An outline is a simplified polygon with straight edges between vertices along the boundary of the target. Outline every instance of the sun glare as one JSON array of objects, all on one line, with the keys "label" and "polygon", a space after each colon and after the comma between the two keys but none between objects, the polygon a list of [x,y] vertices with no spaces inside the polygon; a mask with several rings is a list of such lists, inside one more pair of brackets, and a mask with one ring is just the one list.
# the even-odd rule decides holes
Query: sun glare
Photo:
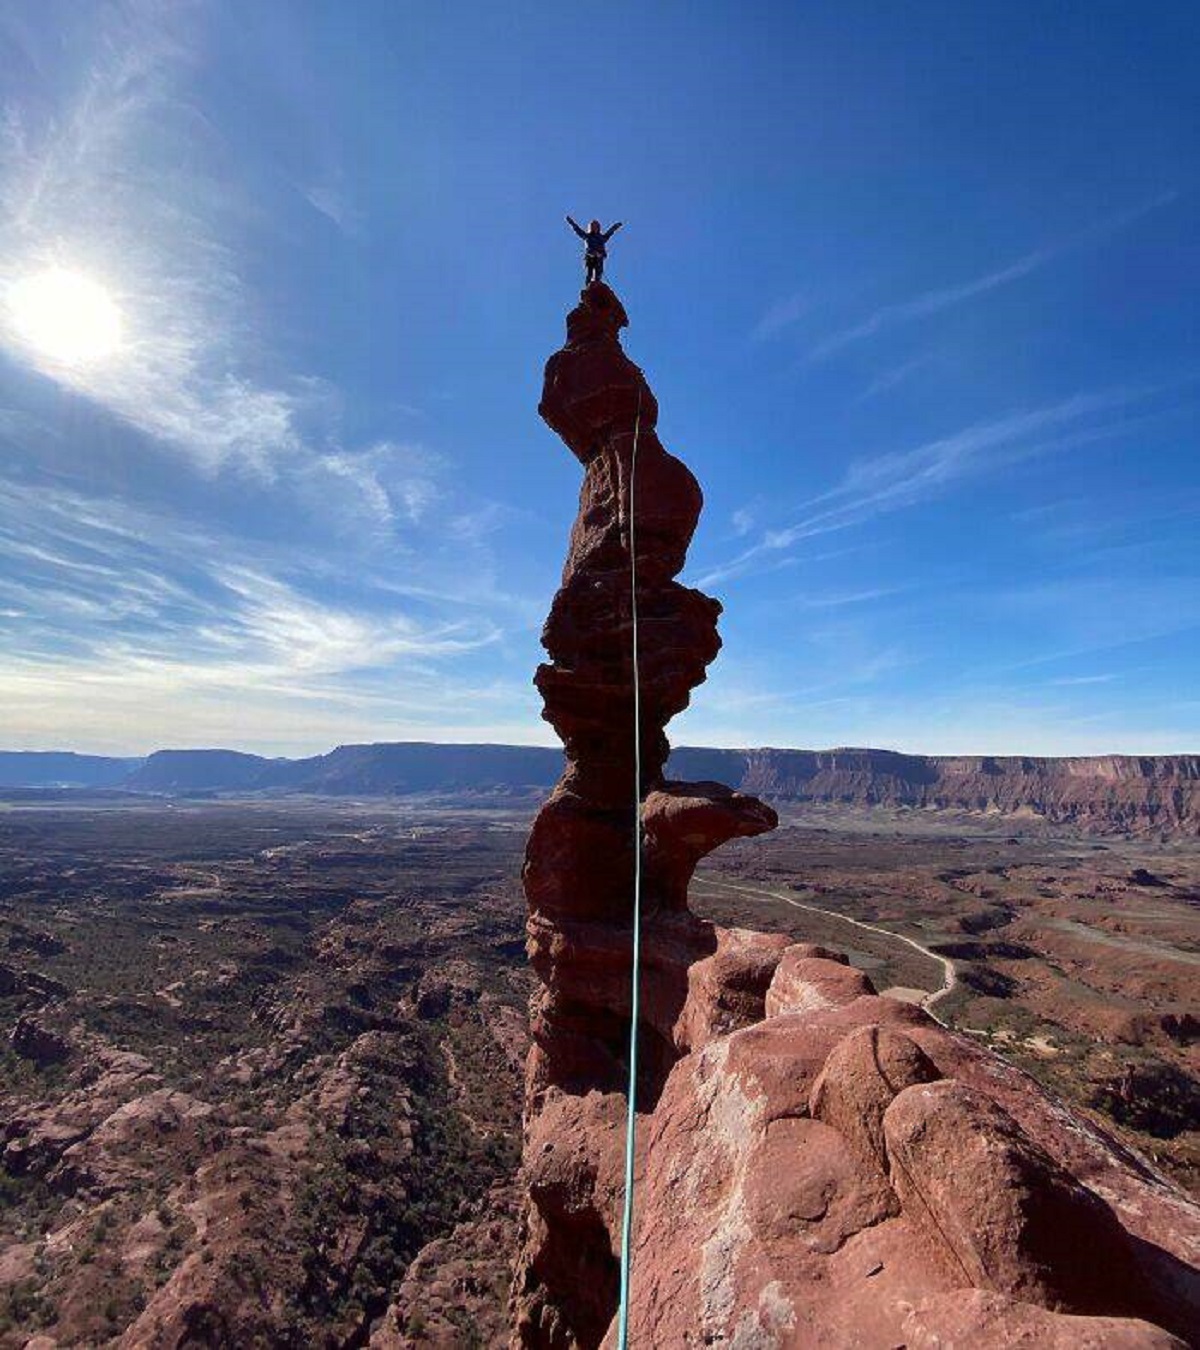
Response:
[{"label": "sun glare", "polygon": [[122,324],[120,311],[104,287],[84,275],[62,268],[53,268],[23,278],[12,285],[8,295],[8,304],[15,328],[25,342],[45,355],[64,364],[77,365],[99,360],[111,354],[120,345]]}]

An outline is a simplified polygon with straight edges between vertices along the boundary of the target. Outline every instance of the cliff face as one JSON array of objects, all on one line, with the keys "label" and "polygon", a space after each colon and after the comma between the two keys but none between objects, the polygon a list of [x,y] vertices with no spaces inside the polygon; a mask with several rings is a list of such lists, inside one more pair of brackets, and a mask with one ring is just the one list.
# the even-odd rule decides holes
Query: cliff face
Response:
[{"label": "cliff face", "polygon": [[[1167,838],[1200,835],[1200,756],[985,757],[911,755],[876,749],[805,750],[776,748],[726,749],[679,747],[667,765],[671,776],[706,779],[779,800],[1035,814],[1050,822],[1099,833],[1118,832]],[[359,795],[472,794],[528,796],[550,790],[562,766],[559,751],[541,747],[407,742],[341,746],[327,754],[296,760],[266,758],[222,750],[158,751],[143,761],[52,753],[0,752],[0,788],[101,787],[158,794],[261,791]]]},{"label": "cliff face", "polygon": [[616,1310],[630,976],[634,812],[633,705],[629,587],[629,473],[635,420],[640,416],[636,509],[641,630],[644,888],[641,1063],[631,1336],[637,1346],[856,1346],[1045,1345],[1180,1346],[1172,1333],[1200,1322],[1200,1297],[1188,1273],[1200,1250],[1200,1212],[1147,1167],[1050,1100],[1030,1080],[910,1005],[877,996],[868,979],[834,953],[781,936],[715,928],[687,910],[687,886],[698,859],[729,838],[771,830],[775,814],[758,800],[714,783],[666,781],[666,721],[683,708],[717,651],[717,602],[676,582],[702,503],[694,477],[657,441],[655,399],[618,342],[626,314],[607,286],[591,285],[568,318],[568,344],[548,362],[541,413],[584,465],[584,481],[563,577],[542,638],[551,658],[535,678],[567,753],[567,768],[530,831],[525,864],[529,954],[538,979],[527,1073],[524,1166],[526,1201],[512,1302],[514,1347],[610,1346]]},{"label": "cliff face", "polygon": [[855,748],[814,751],[776,749],[712,750],[681,748],[675,752],[675,764],[685,769],[698,762],[718,780],[776,799],[819,802],[1037,814],[1052,823],[1070,825],[1097,832],[1122,832],[1168,836],[1200,834],[1200,755],[1055,757],[928,756]]}]

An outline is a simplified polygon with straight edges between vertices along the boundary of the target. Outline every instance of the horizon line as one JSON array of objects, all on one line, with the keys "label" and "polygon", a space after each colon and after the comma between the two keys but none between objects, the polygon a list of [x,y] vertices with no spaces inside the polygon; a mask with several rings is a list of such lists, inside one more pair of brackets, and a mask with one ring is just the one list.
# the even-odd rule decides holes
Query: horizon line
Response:
[{"label": "horizon line", "polygon": [[[58,748],[42,749],[0,747],[0,755],[73,755],[78,757],[119,761],[144,761],[161,754],[234,754],[270,762],[277,761],[294,762],[325,757],[339,750],[402,746],[419,746],[441,748],[531,750],[565,754],[564,747],[534,742],[405,739],[341,742],[327,749],[304,754],[271,754],[219,745],[183,746],[162,746],[144,753],[110,753]],[[725,745],[681,743],[670,747],[670,752],[693,751],[739,753],[772,752],[806,754],[827,754],[843,752],[868,752],[931,760],[964,759],[1028,759],[1084,761],[1102,759],[1168,759],[1200,756],[1200,749],[1158,752],[1106,751],[1069,754],[1040,753],[1016,750],[1000,752],[975,751],[933,752],[898,749],[887,745],[846,744],[811,746],[761,744]]]}]

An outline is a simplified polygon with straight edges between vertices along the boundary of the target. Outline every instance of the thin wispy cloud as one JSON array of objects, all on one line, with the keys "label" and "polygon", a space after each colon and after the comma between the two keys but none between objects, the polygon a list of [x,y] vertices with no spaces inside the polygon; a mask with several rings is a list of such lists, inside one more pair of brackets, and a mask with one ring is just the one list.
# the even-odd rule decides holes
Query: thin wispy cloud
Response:
[{"label": "thin wispy cloud", "polygon": [[[931,289],[909,299],[880,307],[860,321],[835,333],[814,345],[809,354],[811,359],[821,360],[852,344],[871,337],[886,329],[912,322],[958,306],[1024,279],[1059,258],[1116,233],[1177,199],[1178,193],[1171,190],[1128,210],[1105,217],[1062,242],[1036,249],[1001,266],[965,281]],[[770,331],[776,332],[785,325],[780,324]]]},{"label": "thin wispy cloud", "polygon": [[1016,512],[1012,517],[1044,547],[1070,547],[1077,555],[1096,560],[1135,549],[1176,548],[1187,539],[1171,527],[1200,517],[1200,495],[1176,487],[1170,490],[1127,491],[1117,497],[1069,498]]},{"label": "thin wispy cloud", "polygon": [[353,233],[360,225],[358,214],[350,203],[346,192],[343,186],[330,183],[323,183],[300,189],[302,195],[312,208],[343,232]]},{"label": "thin wispy cloud", "polygon": [[1004,667],[1004,671],[1028,670],[1090,657],[1088,664],[1110,663],[1103,655],[1187,633],[1200,632],[1200,586],[1191,575],[1138,577],[1109,571],[1098,575],[1072,576],[997,592],[988,603],[998,622],[1014,633],[1037,630],[1053,633],[1055,641]]},{"label": "thin wispy cloud", "polygon": [[730,520],[733,532],[737,536],[743,536],[751,532],[755,525],[755,514],[753,510],[747,507],[736,509],[732,514]]},{"label": "thin wispy cloud", "polygon": [[907,587],[892,586],[869,588],[853,591],[819,595],[801,595],[797,602],[802,608],[815,609],[838,609],[849,606],[868,604],[877,600],[891,597],[904,591]]},{"label": "thin wispy cloud", "polygon": [[925,317],[955,306],[1028,276],[1064,251],[1066,247],[1055,249],[1039,249],[1001,268],[963,283],[930,291],[906,301],[884,306],[857,324],[838,332],[818,343],[811,349],[810,356],[814,359],[822,359],[853,343],[872,336],[886,328]]},{"label": "thin wispy cloud", "polygon": [[933,356],[928,353],[906,361],[883,372],[870,382],[860,395],[855,399],[855,403],[864,403],[904,384],[916,373],[931,364]]},{"label": "thin wispy cloud", "polygon": [[420,444],[381,441],[357,451],[341,450],[308,456],[290,471],[286,487],[315,512],[333,518],[346,530],[366,530],[400,548],[410,527],[422,526],[445,497],[446,459]]},{"label": "thin wispy cloud", "polygon": [[806,291],[787,297],[773,305],[764,313],[755,326],[751,335],[755,341],[762,341],[773,337],[793,324],[811,310],[812,304],[810,296]]},{"label": "thin wispy cloud", "polygon": [[[753,555],[748,559],[745,553],[716,567],[705,570],[691,583],[704,590],[716,587],[728,580],[734,580],[752,570],[757,574],[775,572],[798,567],[815,567],[826,562],[840,560],[863,552],[871,548],[870,544],[858,544],[834,549],[825,549],[801,555],[790,555],[767,560],[751,550],[746,550]],[[769,540],[776,538],[776,532],[765,531],[763,538]]]},{"label": "thin wispy cloud", "polygon": [[999,470],[1027,460],[1071,449],[1129,431],[1132,421],[1121,410],[1155,396],[1158,390],[1129,388],[1075,396],[1039,408],[980,423],[906,451],[889,452],[851,462],[839,485],[805,502],[799,519],[788,525],[764,530],[757,542],[699,579],[701,586],[729,580],[779,564],[779,555],[806,540],[861,525],[877,516],[909,507],[941,494],[963,480]]},{"label": "thin wispy cloud", "polygon": [[757,574],[767,573],[797,566],[801,560],[795,557],[778,557],[768,560],[762,560],[763,548],[756,544],[727,562],[705,570],[690,583],[702,590],[711,590],[729,581],[739,579],[752,570]]},{"label": "thin wispy cloud", "polygon": [[154,736],[176,743],[198,735],[197,704],[225,705],[232,721],[239,722],[247,708],[257,708],[265,718],[251,739],[262,745],[291,718],[293,736],[306,706],[321,705],[330,727],[407,726],[409,734],[452,727],[448,691],[456,691],[462,727],[500,716],[497,687],[513,702],[515,683],[466,676],[463,664],[502,640],[504,630],[492,611],[447,597],[415,607],[369,577],[357,576],[352,594],[336,601],[316,587],[299,559],[247,547],[230,538],[114,501],[92,500],[70,491],[0,482],[0,697],[26,744],[37,743],[53,709],[56,745],[71,731],[87,739],[85,724],[107,715],[142,747]]},{"label": "thin wispy cloud", "polygon": [[[336,391],[317,375],[289,370],[276,356],[239,263],[239,239],[257,210],[248,190],[227,172],[227,146],[193,109],[188,89],[203,42],[202,11],[164,4],[91,11],[93,60],[62,103],[7,105],[0,147],[0,342],[9,356],[124,421],[153,445],[180,455],[207,474],[229,471],[270,482],[283,473],[301,479],[340,479],[343,500],[348,486],[358,487],[364,517],[386,518],[394,508],[371,465],[372,448],[356,452],[338,444]],[[84,274],[110,293],[123,317],[121,348],[103,360],[71,365],[28,345],[3,300],[14,283],[53,266]]]},{"label": "thin wispy cloud", "polygon": [[[1063,439],[1038,440],[1045,432],[1075,425],[1101,414],[1109,413],[1147,396],[1144,390],[1118,389],[1104,393],[1077,395],[1040,408],[973,425],[957,433],[907,451],[890,452],[852,462],[840,486],[813,500],[813,504],[848,499],[848,507],[835,506],[812,519],[840,518],[847,511],[892,509],[924,498],[952,482],[985,468],[994,469],[1018,460],[1063,447]],[[1099,426],[1077,434],[1088,436],[1113,433],[1112,426]],[[1078,443],[1070,436],[1066,444]]]}]

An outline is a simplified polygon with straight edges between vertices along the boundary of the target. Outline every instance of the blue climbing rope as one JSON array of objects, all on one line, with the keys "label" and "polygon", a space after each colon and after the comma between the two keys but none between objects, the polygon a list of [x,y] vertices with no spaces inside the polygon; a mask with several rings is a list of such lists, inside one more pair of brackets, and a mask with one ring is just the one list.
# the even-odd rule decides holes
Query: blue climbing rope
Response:
[{"label": "blue climbing rope", "polygon": [[642,845],[640,695],[635,492],[642,389],[639,381],[629,481],[629,536],[632,642],[634,764],[634,873],[632,929],[631,1004],[625,1157],[624,1197],[621,1229],[620,1296],[618,1319],[618,1350],[627,1350],[636,1127],[636,1082],[637,1078],[640,968],[640,924],[642,877]]}]

